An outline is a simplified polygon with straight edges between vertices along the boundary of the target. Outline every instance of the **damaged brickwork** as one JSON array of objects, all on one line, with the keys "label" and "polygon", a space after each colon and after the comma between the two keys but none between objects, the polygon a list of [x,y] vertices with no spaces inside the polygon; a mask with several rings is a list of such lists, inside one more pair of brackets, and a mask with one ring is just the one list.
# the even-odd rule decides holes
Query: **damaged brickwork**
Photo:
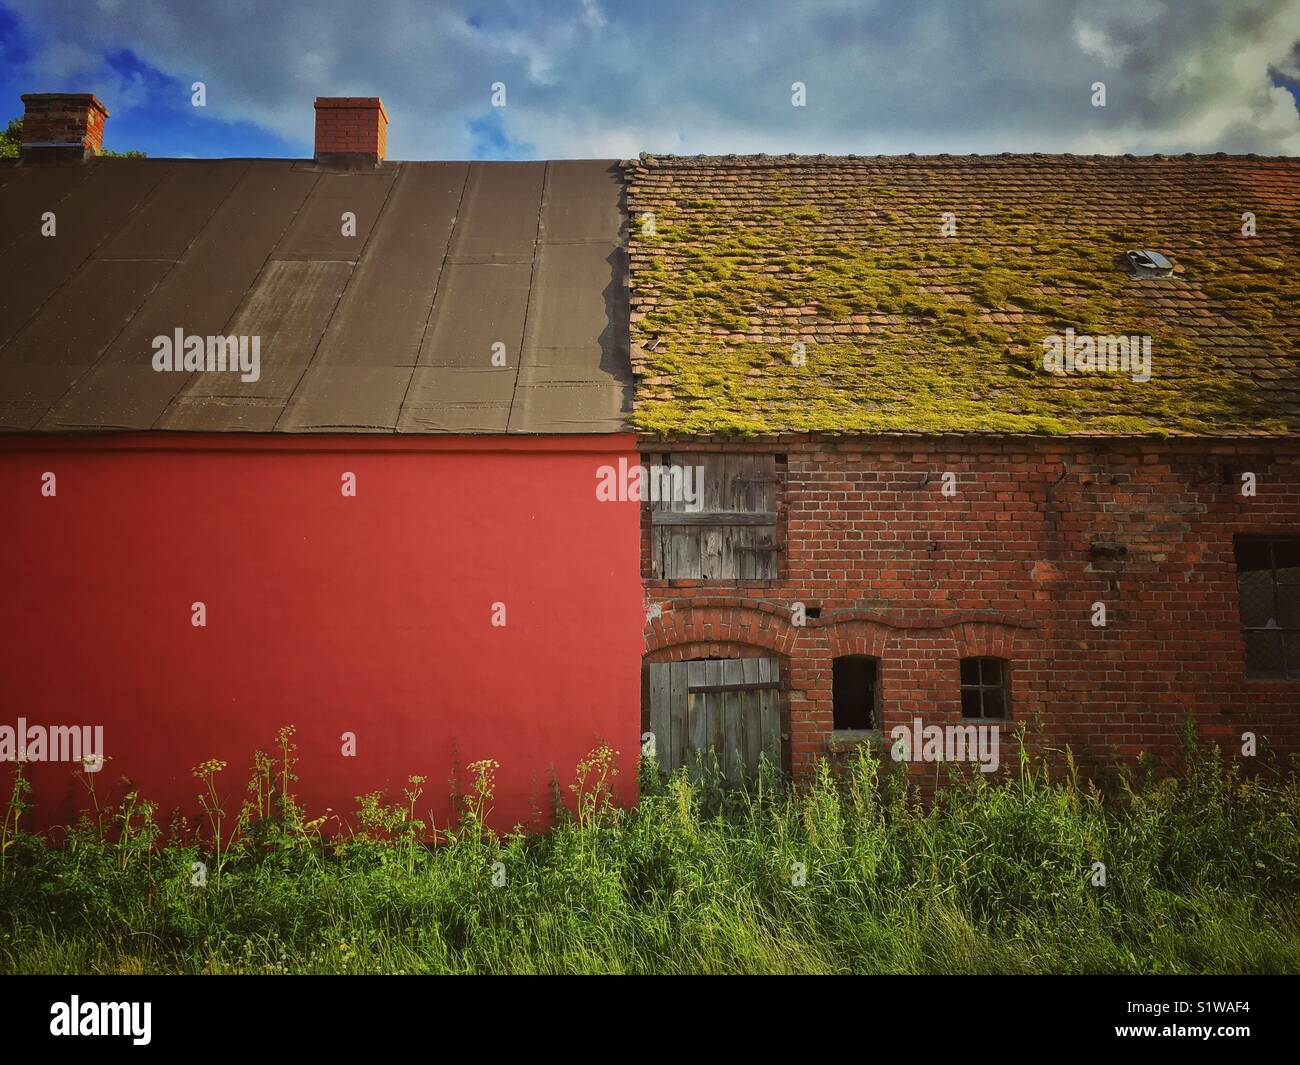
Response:
[{"label": "damaged brickwork", "polygon": [[[1003,734],[1023,724],[1034,748],[1070,749],[1086,771],[1133,763],[1144,752],[1165,763],[1177,758],[1184,721],[1194,719],[1203,735],[1238,752],[1243,732],[1257,735],[1260,763],[1282,764],[1300,749],[1300,680],[1248,679],[1234,553],[1235,536],[1300,535],[1300,442],[1179,440],[784,436],[745,441],[715,437],[672,441],[646,435],[639,441],[644,462],[667,451],[712,455],[777,454],[779,527],[777,579],[745,581],[655,577],[653,569],[651,509],[642,510],[642,572],[650,603],[644,632],[646,663],[712,658],[773,657],[781,664],[783,759],[797,778],[806,778],[821,757],[840,758],[863,739],[833,729],[832,661],[843,654],[878,657],[882,732],[919,717],[938,725],[962,722],[960,659],[990,655],[1009,662],[1010,712]],[[941,780],[945,767],[919,764],[913,771],[924,779]],[[1244,474],[1254,474],[1255,495],[1243,491]],[[649,724],[648,664],[642,721]],[[1014,743],[1007,742],[1003,766],[1014,764]],[[1105,605],[1105,625],[1095,625],[1097,602]],[[795,603],[805,607],[804,625],[794,622]]]}]

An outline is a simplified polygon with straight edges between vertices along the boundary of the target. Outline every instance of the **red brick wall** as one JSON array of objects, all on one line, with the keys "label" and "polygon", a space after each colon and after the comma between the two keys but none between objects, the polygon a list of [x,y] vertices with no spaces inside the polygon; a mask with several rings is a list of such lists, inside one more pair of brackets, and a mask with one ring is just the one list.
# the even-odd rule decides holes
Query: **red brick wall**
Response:
[{"label": "red brick wall", "polygon": [[[1013,721],[1027,723],[1031,745],[1072,749],[1086,769],[1133,762],[1141,751],[1172,760],[1186,715],[1235,754],[1246,730],[1258,735],[1260,764],[1300,751],[1300,682],[1246,680],[1233,551],[1234,534],[1300,534],[1300,441],[1087,441],[967,438],[820,440],[799,437],[753,443],[640,441],[646,464],[667,449],[773,451],[786,456],[786,478],[779,500],[786,536],[777,580],[762,583],[651,579],[649,513],[642,513],[642,572],[646,582],[646,661],[775,652],[782,657],[789,739],[787,758],[798,777],[832,751],[831,662],[838,654],[865,653],[880,657],[884,730],[921,716],[927,725],[961,722],[958,660],[985,654],[1010,659]],[[822,614],[796,628],[789,609],[798,600]],[[1117,558],[1093,557],[1093,541],[1123,545],[1127,553]],[[1257,475],[1257,496],[1242,496],[1240,473]],[[1106,603],[1107,626],[1092,626],[1092,603]],[[1014,744],[1004,729],[1002,765],[1015,764]],[[956,474],[956,495],[942,495],[943,472]],[[921,777],[942,777],[944,766],[915,767]]]},{"label": "red brick wall", "polygon": [[97,154],[101,152],[106,121],[109,114],[104,105],[92,94],[73,94],[42,93],[22,95],[25,107],[21,142],[25,146],[46,146],[61,145]]},{"label": "red brick wall", "polygon": [[315,155],[355,155],[374,156],[377,163],[386,159],[386,134],[388,118],[380,98],[316,98]]}]

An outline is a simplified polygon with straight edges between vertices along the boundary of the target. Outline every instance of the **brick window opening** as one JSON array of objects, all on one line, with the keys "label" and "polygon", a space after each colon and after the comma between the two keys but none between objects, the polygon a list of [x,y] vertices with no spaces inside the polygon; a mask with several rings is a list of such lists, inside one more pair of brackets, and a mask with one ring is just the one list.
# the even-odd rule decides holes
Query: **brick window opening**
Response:
[{"label": "brick window opening", "polygon": [[962,659],[960,663],[962,714],[963,718],[981,718],[1004,719],[1010,717],[1009,678],[1009,665],[1005,660],[992,657],[972,657]]},{"label": "brick window opening", "polygon": [[845,656],[834,659],[832,676],[833,730],[872,730],[881,728],[878,706],[879,680],[879,660],[866,656]]},{"label": "brick window opening", "polygon": [[1246,647],[1246,676],[1255,679],[1300,679],[1300,537],[1239,537],[1234,543],[1236,559],[1240,612]]}]

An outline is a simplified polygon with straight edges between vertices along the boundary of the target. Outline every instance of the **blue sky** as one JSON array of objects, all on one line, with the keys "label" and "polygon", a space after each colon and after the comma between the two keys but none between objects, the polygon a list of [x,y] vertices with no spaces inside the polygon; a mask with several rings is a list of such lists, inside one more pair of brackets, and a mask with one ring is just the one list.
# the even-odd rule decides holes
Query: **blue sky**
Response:
[{"label": "blue sky", "polygon": [[[639,152],[1135,152],[1221,151],[1300,155],[1300,0],[653,0],[641,4],[618,0],[372,0],[221,0],[0,0],[0,120],[20,114],[23,91],[94,91],[111,110],[105,144],[161,156],[310,155],[315,95],[379,95],[390,113],[389,154],[393,159],[623,157]],[[191,85],[206,85],[207,106],[191,106]],[[1092,85],[1106,84],[1106,107],[1093,106]],[[794,83],[805,85],[806,105],[792,105]],[[505,107],[492,106],[493,85],[505,86]]]}]

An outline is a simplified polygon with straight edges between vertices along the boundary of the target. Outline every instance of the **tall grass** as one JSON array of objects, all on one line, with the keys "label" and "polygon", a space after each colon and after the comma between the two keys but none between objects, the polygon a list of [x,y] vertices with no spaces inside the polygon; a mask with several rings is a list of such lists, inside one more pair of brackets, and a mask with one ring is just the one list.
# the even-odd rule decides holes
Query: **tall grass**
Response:
[{"label": "tall grass", "polygon": [[1067,772],[1054,778],[1027,760],[1005,781],[963,776],[923,805],[898,766],[881,764],[863,747],[838,780],[824,765],[810,785],[794,790],[768,765],[748,789],[723,788],[715,768],[662,781],[653,761],[643,762],[640,804],[629,811],[613,803],[614,752],[601,747],[580,765],[555,830],[544,835],[496,834],[487,827],[497,765],[475,762],[457,824],[436,830],[417,817],[424,779],[415,777],[399,802],[374,794],[360,797],[350,830],[330,835],[295,802],[292,730],[285,729],[273,754],[256,754],[246,803],[237,813],[220,809],[211,780],[227,767],[209,761],[195,770],[203,815],[194,826],[178,819],[163,831],[149,802],[133,794],[117,807],[91,810],[56,846],[22,827],[29,795],[19,766],[0,838],[0,969],[9,972],[509,972],[695,973],[700,972],[1300,972],[1300,788],[1292,776],[1250,782],[1222,764],[1216,751],[1190,744],[1183,774],[1162,779],[1135,777],[1105,792]]}]

